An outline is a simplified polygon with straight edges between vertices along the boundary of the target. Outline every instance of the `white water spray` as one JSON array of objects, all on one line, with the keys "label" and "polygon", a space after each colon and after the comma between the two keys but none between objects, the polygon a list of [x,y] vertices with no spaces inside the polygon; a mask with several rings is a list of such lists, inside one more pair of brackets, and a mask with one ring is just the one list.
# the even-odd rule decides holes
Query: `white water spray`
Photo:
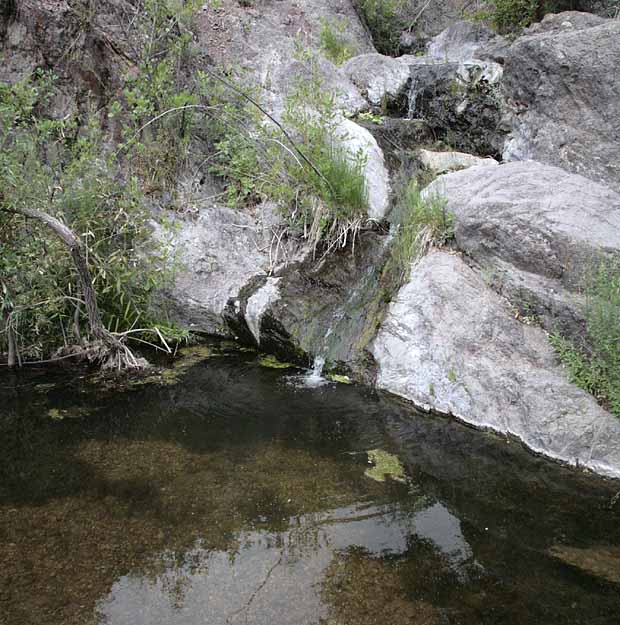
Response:
[{"label": "white water spray", "polygon": [[411,120],[415,118],[417,111],[417,102],[420,95],[420,91],[418,81],[416,77],[412,76],[408,93],[408,102],[407,119]]}]

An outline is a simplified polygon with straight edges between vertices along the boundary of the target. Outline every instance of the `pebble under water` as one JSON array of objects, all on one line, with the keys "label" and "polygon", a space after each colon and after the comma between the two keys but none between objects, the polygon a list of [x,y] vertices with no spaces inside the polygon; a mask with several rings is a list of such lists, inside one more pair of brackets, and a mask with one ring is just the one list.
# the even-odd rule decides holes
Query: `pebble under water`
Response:
[{"label": "pebble under water", "polygon": [[313,388],[290,384],[290,371],[263,367],[255,354],[223,351],[152,383],[124,388],[96,386],[72,372],[36,370],[0,376],[0,625],[495,625],[620,624],[620,484],[568,469],[528,454],[520,445],[437,416],[418,413],[405,403],[353,385],[327,384]]}]

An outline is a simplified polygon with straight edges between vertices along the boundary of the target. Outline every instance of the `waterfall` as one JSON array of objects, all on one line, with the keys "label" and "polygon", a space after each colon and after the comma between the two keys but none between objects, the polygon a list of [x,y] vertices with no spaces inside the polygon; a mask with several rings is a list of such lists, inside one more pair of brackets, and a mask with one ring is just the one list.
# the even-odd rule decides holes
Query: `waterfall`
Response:
[{"label": "waterfall", "polygon": [[415,118],[417,111],[417,102],[419,98],[420,94],[420,87],[418,79],[412,75],[407,98],[408,100],[408,105],[407,114],[406,118],[410,120]]}]

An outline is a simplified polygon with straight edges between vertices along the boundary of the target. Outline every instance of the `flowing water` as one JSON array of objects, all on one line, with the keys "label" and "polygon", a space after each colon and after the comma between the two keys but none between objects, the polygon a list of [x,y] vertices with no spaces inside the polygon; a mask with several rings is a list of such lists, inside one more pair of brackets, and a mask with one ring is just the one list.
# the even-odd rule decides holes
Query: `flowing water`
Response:
[{"label": "flowing water", "polygon": [[98,386],[64,372],[34,371],[0,378],[0,624],[5,625],[259,625],[542,624],[611,625],[620,621],[620,485],[570,471],[524,452],[519,445],[435,416],[415,413],[409,405],[355,386],[327,384],[313,388],[290,383],[290,371],[260,367],[257,356],[219,351],[212,358],[160,375],[158,382],[120,390]]}]

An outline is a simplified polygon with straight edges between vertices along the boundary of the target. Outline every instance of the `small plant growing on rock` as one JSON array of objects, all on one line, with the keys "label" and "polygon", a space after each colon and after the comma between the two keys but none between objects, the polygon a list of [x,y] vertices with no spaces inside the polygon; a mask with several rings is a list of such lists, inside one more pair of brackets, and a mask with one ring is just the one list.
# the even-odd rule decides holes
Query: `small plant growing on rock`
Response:
[{"label": "small plant growing on rock", "polygon": [[356,54],[354,49],[347,40],[345,35],[347,27],[346,19],[335,23],[330,23],[326,18],[321,19],[322,28],[320,34],[320,38],[321,48],[329,59],[336,65],[341,65]]},{"label": "small plant growing on rock", "polygon": [[410,181],[403,193],[396,209],[400,214],[400,223],[395,234],[390,256],[385,270],[392,280],[396,280],[396,289],[407,279],[412,264],[424,256],[431,246],[444,246],[454,235],[453,217],[446,209],[446,201],[442,198],[437,196],[423,198],[416,180]]},{"label": "small plant growing on rock", "polygon": [[263,200],[274,200],[285,214],[288,234],[303,239],[317,249],[321,246],[326,253],[353,240],[366,219],[368,200],[365,175],[366,155],[361,151],[351,155],[342,145],[346,138],[339,130],[341,119],[336,106],[335,94],[327,92],[315,72],[311,80],[300,80],[286,102],[281,125],[262,117],[253,104],[232,103],[213,121],[220,126],[216,131],[221,137],[216,143],[217,157],[212,170],[226,181],[228,200],[231,205],[258,203]]},{"label": "small plant growing on rock", "polygon": [[551,336],[551,341],[561,361],[566,368],[572,381],[595,396],[616,415],[620,416],[620,263],[601,263],[586,290],[586,299],[585,314],[587,335],[581,346],[557,333]]}]

